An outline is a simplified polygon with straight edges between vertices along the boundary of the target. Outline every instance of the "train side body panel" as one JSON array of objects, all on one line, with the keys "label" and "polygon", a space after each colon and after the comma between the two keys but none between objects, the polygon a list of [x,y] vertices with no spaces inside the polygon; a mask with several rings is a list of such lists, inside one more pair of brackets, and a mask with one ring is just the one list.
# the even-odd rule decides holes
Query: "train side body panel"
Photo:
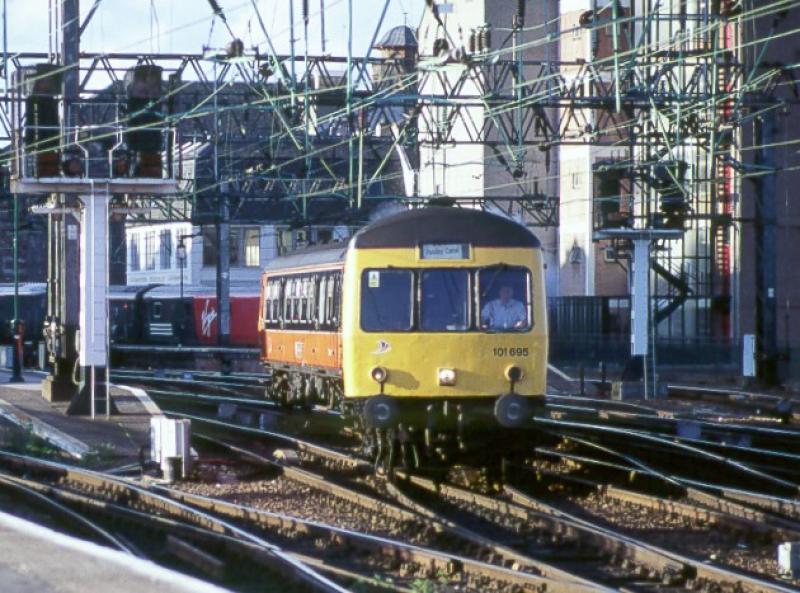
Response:
[{"label": "train side body panel", "polygon": [[[258,320],[259,300],[258,295],[231,295],[230,300],[231,313],[230,330],[230,346],[255,347],[259,342]],[[219,330],[219,316],[216,296],[195,296],[192,305],[195,337],[197,335],[197,344],[211,346],[217,345]]]}]

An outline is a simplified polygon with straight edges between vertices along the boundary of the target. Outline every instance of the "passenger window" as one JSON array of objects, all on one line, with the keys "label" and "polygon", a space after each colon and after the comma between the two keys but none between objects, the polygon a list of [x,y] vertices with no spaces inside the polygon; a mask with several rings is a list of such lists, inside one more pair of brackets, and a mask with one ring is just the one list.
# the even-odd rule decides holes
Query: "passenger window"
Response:
[{"label": "passenger window", "polygon": [[311,323],[314,321],[313,292],[314,282],[313,277],[305,277],[303,280],[303,321],[307,323]]},{"label": "passenger window", "polygon": [[515,267],[501,266],[494,266],[482,269],[478,273],[479,300],[480,312],[480,326],[483,330],[504,332],[523,331],[528,330],[531,326],[530,313],[530,276],[527,269]]},{"label": "passenger window", "polygon": [[413,308],[413,273],[406,270],[382,269],[368,269],[363,272],[361,282],[361,327],[366,331],[409,331],[413,324],[412,314]]},{"label": "passenger window", "polygon": [[327,301],[326,300],[326,294],[328,279],[328,275],[323,275],[320,279],[318,285],[318,298],[317,302],[318,304],[317,319],[321,325],[327,323],[326,308]]},{"label": "passenger window", "polygon": [[294,284],[294,279],[289,279],[286,284],[284,304],[284,312],[283,317],[286,322],[292,322],[293,318],[293,304],[294,300],[293,296]]},{"label": "passenger window", "polygon": [[330,276],[328,280],[326,296],[325,296],[327,313],[326,322],[335,326],[337,319],[334,307],[334,295],[337,279],[335,276]]}]

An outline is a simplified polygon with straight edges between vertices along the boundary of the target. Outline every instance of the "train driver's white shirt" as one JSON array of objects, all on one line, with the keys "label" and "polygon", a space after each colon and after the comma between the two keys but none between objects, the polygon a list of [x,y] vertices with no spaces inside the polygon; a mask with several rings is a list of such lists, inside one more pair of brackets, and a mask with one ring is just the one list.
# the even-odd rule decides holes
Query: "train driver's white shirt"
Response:
[{"label": "train driver's white shirt", "polygon": [[486,304],[481,311],[481,324],[489,326],[489,329],[513,329],[515,325],[521,322],[524,324],[527,318],[525,306],[519,301],[512,299],[504,303],[499,299],[495,299]]}]

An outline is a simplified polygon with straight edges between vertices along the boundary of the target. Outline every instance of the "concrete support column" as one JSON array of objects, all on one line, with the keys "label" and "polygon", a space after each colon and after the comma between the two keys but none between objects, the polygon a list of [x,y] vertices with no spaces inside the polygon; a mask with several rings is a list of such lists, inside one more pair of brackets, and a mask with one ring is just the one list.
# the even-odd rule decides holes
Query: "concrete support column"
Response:
[{"label": "concrete support column", "polygon": [[80,393],[70,406],[69,413],[83,414],[106,413],[107,387],[106,379],[108,359],[107,299],[108,291],[108,220],[110,195],[102,193],[81,196],[80,263],[80,305],[79,322],[80,328],[79,351],[80,375]]},{"label": "concrete support column", "polygon": [[632,297],[631,342],[631,356],[646,356],[648,352],[649,340],[649,312],[650,300],[649,287],[650,239],[634,239],[633,243],[634,249],[632,267],[632,280],[631,291]]}]

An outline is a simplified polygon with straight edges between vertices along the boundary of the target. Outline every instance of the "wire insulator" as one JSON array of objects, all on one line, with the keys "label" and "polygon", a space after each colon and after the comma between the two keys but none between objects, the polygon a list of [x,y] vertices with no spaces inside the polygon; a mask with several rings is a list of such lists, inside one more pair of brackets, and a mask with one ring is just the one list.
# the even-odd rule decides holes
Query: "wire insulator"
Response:
[{"label": "wire insulator", "polygon": [[216,0],[208,0],[209,3],[214,13],[219,16],[224,18],[223,12],[222,9]]},{"label": "wire insulator", "polygon": [[302,14],[304,22],[307,25],[309,22],[309,4],[308,0],[303,0],[302,5]]},{"label": "wire insulator", "polygon": [[489,27],[485,27],[480,30],[479,37],[479,43],[478,43],[480,51],[489,51],[491,48],[491,33]]}]

